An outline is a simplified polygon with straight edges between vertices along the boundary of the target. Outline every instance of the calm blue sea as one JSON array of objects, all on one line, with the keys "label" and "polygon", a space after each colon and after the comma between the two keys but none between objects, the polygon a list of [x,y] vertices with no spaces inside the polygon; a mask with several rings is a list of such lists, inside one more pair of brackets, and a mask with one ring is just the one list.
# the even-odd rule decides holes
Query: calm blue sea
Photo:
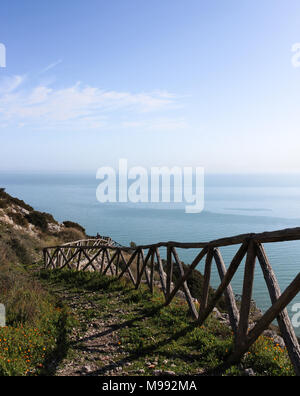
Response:
[{"label": "calm blue sea", "polygon": [[[96,189],[99,183],[94,174],[48,174],[0,173],[0,187],[5,187],[8,193],[22,199],[38,210],[51,213],[58,221],[69,220],[78,222],[86,228],[87,233],[107,235],[122,244],[127,245],[132,241],[140,244],[171,240],[192,242],[209,240],[242,233],[267,231],[300,226],[300,175],[206,175],[205,180],[205,211],[199,214],[186,214],[182,205],[154,204],[100,204],[96,199]],[[284,289],[299,272],[300,252],[300,241],[271,244],[266,245],[266,249],[282,289]],[[271,303],[259,266],[257,265],[254,289],[254,298],[261,309],[266,310]],[[241,268],[235,277],[232,283],[235,292],[240,294],[242,290],[243,269]],[[236,247],[227,247],[222,250],[227,266],[236,251]],[[179,251],[181,259],[190,264],[197,251]],[[215,270],[212,277],[213,287],[217,286],[219,279]],[[300,295],[293,301],[300,303]],[[203,270],[203,262],[198,269]],[[296,331],[300,336],[300,327]]]}]

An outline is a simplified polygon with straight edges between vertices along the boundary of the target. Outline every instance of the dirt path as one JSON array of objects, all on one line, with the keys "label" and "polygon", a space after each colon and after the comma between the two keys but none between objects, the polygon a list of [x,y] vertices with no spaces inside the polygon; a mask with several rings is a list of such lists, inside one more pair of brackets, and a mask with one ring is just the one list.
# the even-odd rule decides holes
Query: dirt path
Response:
[{"label": "dirt path", "polygon": [[[45,366],[47,370],[53,376],[116,376],[149,375],[161,376],[190,375],[204,376],[209,375],[219,375],[224,359],[227,355],[227,349],[231,343],[231,329],[214,317],[204,326],[198,327],[188,313],[187,307],[180,298],[167,307],[162,307],[163,297],[158,291],[151,295],[146,289],[136,290],[127,282],[121,282],[106,278],[66,272],[57,274],[47,281],[48,288],[70,309],[68,317],[73,316],[75,320],[70,334],[63,336],[55,359]],[[243,366],[234,367],[235,375],[246,375]],[[64,327],[70,331],[70,325]],[[231,368],[228,374],[232,375]]]},{"label": "dirt path", "polygon": [[128,375],[126,368],[130,368],[131,363],[126,361],[126,354],[122,351],[122,347],[118,335],[118,331],[123,325],[122,315],[130,313],[119,308],[121,302],[120,296],[113,294],[108,294],[109,304],[109,312],[106,312],[98,293],[93,292],[73,293],[66,290],[61,290],[56,292],[68,305],[81,324],[81,330],[74,328],[70,337],[71,341],[69,351],[67,357],[57,365],[55,376],[75,376]]}]

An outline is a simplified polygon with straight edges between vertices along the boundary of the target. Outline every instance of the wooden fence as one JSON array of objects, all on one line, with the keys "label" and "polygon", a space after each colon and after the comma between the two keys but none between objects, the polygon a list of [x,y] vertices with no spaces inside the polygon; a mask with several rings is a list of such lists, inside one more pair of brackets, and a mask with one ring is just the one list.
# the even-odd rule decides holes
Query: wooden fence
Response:
[{"label": "wooden fence", "polygon": [[[195,320],[201,325],[209,316],[222,296],[225,296],[231,326],[235,336],[234,350],[228,360],[228,364],[236,364],[276,318],[296,375],[300,376],[300,347],[288,314],[286,307],[300,291],[300,272],[282,294],[277,280],[264,248],[264,243],[300,240],[300,227],[291,229],[253,234],[246,234],[205,242],[194,243],[162,242],[155,244],[137,246],[133,248],[115,246],[110,238],[92,239],[74,242],[60,246],[48,247],[44,249],[45,268],[63,268],[98,271],[103,274],[110,274],[120,278],[124,276],[129,277],[135,287],[139,287],[142,281],[146,283],[152,293],[157,277],[165,297],[165,305],[169,305],[178,292],[182,290]],[[259,263],[269,292],[272,305],[262,316],[250,330],[249,323],[256,259]],[[201,260],[205,260],[204,275],[204,282],[199,311],[196,307],[187,284],[188,279]],[[245,256],[243,287],[240,309],[238,309],[234,293],[230,284]],[[176,249],[201,249],[185,271]],[[231,245],[238,245],[238,249],[227,270],[219,248]],[[209,300],[209,292],[211,273],[213,262],[216,266],[220,277],[220,284]],[[181,275],[175,284],[172,284],[174,264],[178,265]],[[164,267],[160,251],[162,247],[166,252],[166,264]]]}]

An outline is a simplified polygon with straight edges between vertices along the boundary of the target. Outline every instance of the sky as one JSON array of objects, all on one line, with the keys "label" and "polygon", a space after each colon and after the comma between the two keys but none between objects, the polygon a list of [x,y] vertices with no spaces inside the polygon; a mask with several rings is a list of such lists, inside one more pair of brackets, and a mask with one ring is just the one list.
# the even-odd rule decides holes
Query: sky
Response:
[{"label": "sky", "polygon": [[97,168],[104,166],[116,167],[120,158],[128,159],[129,166],[184,166],[203,167],[207,173],[300,173],[300,64],[293,62],[292,47],[300,43],[300,0],[150,0],[54,0],[50,2],[33,0],[4,0],[0,8],[0,42],[6,47],[6,68],[0,68],[0,130],[1,142],[0,171],[45,171],[96,172]]}]

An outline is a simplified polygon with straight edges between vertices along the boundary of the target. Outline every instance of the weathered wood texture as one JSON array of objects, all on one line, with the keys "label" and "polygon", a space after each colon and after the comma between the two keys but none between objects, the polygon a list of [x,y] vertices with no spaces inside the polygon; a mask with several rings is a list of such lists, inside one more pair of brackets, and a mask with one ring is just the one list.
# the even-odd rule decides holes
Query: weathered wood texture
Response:
[{"label": "weathered wood texture", "polygon": [[241,302],[240,317],[237,332],[236,342],[237,348],[244,343],[245,337],[246,339],[249,323],[249,317],[251,305],[252,289],[253,289],[254,275],[256,256],[256,252],[254,242],[250,240],[248,247],[244,273],[244,278],[242,298]]},{"label": "weathered wood texture", "polygon": [[[284,340],[291,360],[298,376],[300,376],[300,347],[291,322],[286,307],[278,315],[277,319],[281,334]],[[270,297],[272,304],[275,304],[281,295],[281,291],[277,279],[269,261],[263,246],[261,244],[257,244],[257,254],[258,260],[261,266],[266,283],[269,291]]]},{"label": "weathered wood texture", "polygon": [[[43,250],[45,268],[52,269],[61,268],[87,271],[95,271],[105,274],[110,274],[119,278],[127,276],[136,288],[140,288],[141,282],[147,285],[153,294],[155,284],[160,287],[165,297],[165,305],[169,305],[179,292],[183,293],[193,317],[201,325],[213,311],[221,297],[224,295],[228,310],[230,322],[235,338],[233,352],[226,363],[231,364],[238,362],[262,333],[269,327],[273,320],[277,318],[280,330],[296,374],[300,377],[300,347],[287,312],[287,306],[300,291],[300,272],[282,294],[275,275],[262,244],[267,243],[300,240],[300,227],[298,228],[253,234],[245,234],[208,242],[185,243],[175,242],[160,242],[156,244],[138,246],[134,248],[121,246],[106,237],[76,241],[59,246],[48,247]],[[249,319],[256,259],[258,259],[269,292],[272,306],[261,317],[253,328],[249,331]],[[199,304],[199,314],[196,308],[195,301],[188,287],[188,281],[193,271],[205,257],[204,278],[204,283]],[[232,279],[240,265],[244,265],[243,290],[239,313],[231,284]],[[176,248],[187,249],[201,249],[185,272]],[[240,245],[227,270],[219,248],[230,245]],[[212,267],[215,262],[220,278],[220,284],[214,292],[211,298],[208,299]],[[174,284],[173,274],[175,265],[178,266],[180,275]],[[161,257],[160,247],[166,251],[166,257],[165,266]],[[246,255],[245,264],[241,263]]]},{"label": "weathered wood texture", "polygon": [[[229,284],[225,290],[224,293],[225,298],[230,322],[234,333],[237,334],[237,330],[239,321],[239,312],[236,304],[236,300],[231,285]],[[220,252],[218,248],[214,249],[214,257],[217,267],[221,282],[222,282],[226,274],[226,267]]]}]

